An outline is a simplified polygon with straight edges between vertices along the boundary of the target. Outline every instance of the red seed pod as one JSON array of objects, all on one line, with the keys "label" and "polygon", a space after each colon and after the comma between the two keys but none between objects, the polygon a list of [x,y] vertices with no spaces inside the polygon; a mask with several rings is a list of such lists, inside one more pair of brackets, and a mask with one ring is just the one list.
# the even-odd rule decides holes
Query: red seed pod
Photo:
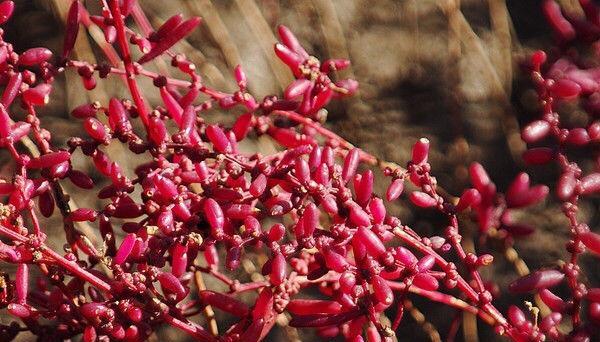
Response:
[{"label": "red seed pod", "polygon": [[164,292],[168,292],[172,293],[176,295],[176,301],[178,302],[185,298],[187,294],[187,290],[182,284],[174,275],[170,273],[162,272],[157,277],[163,291]]},{"label": "red seed pod", "polygon": [[590,289],[589,289],[586,295],[586,299],[593,302],[600,302],[600,288],[592,288]]},{"label": "red seed pod", "polygon": [[562,272],[555,270],[539,270],[516,280],[509,285],[509,290],[514,293],[523,293],[531,291],[549,288],[557,285],[563,280],[565,276]]},{"label": "red seed pod", "polygon": [[82,338],[83,342],[96,342],[97,340],[97,336],[95,328],[92,326],[86,326],[83,333],[83,337]]},{"label": "red seed pod", "polygon": [[324,163],[318,167],[313,176],[313,180],[318,184],[324,185],[328,185],[330,180],[329,176],[330,172],[328,165]]},{"label": "red seed pod", "polygon": [[25,304],[27,299],[28,292],[29,278],[29,269],[27,264],[22,263],[17,266],[15,277],[15,281],[16,299],[19,304]]},{"label": "red seed pod", "polygon": [[[10,76],[8,83],[6,86],[2,96],[1,103],[6,107],[10,106],[19,92],[23,79],[22,73],[16,72]],[[1,12],[1,8],[2,4],[6,3],[8,1],[4,1],[6,2],[0,3],[0,22],[2,19]],[[9,2],[13,3],[10,0]]]},{"label": "red seed pod", "polygon": [[52,86],[46,83],[42,83],[34,87],[28,89],[22,93],[22,99],[25,104],[33,106],[41,106],[46,105],[49,101],[49,95],[52,90]]},{"label": "red seed pod", "polygon": [[284,45],[290,49],[298,54],[305,59],[309,57],[308,53],[305,50],[301,45],[294,34],[287,27],[283,25],[278,25],[278,33]]},{"label": "red seed pod", "polygon": [[359,184],[357,188],[355,188],[357,202],[364,205],[369,201],[372,195],[373,191],[373,186],[374,178],[372,170],[366,170],[362,175]]},{"label": "red seed pod", "polygon": [[163,102],[169,114],[174,121],[180,126],[182,118],[183,112],[183,108],[179,104],[177,100],[173,97],[166,87],[160,87],[160,94]]},{"label": "red seed pod", "polygon": [[572,25],[563,15],[559,4],[552,0],[545,0],[542,5],[542,10],[548,22],[552,28],[559,39],[566,41],[572,40],[576,36],[576,32]]},{"label": "red seed pod", "polygon": [[19,65],[30,66],[38,65],[49,60],[53,55],[51,51],[46,48],[41,47],[37,48],[33,48],[25,51],[19,57]]},{"label": "red seed pod", "polygon": [[270,288],[265,287],[259,294],[256,300],[255,305],[252,311],[252,318],[255,319],[263,318],[269,316],[273,311],[274,299],[273,294]]},{"label": "red seed pod", "polygon": [[280,253],[275,253],[271,263],[271,269],[269,281],[274,286],[278,286],[283,283],[283,282],[286,277],[286,261],[284,256]]},{"label": "red seed pod", "polygon": [[245,317],[250,313],[249,307],[244,303],[228,295],[208,290],[204,290],[199,292],[200,297],[203,304],[212,306],[235,316],[240,318]]},{"label": "red seed pod", "polygon": [[525,325],[528,321],[525,315],[522,310],[521,310],[517,307],[513,305],[511,305],[508,310],[508,311],[507,315],[511,323],[517,327],[521,327]]},{"label": "red seed pod", "polygon": [[515,201],[524,196],[524,194],[528,191],[530,184],[529,175],[523,172],[518,174],[512,182],[506,192],[507,204],[510,206]]},{"label": "red seed pod", "polygon": [[286,89],[284,93],[284,98],[289,99],[287,100],[292,100],[306,93],[307,89],[311,86],[312,82],[310,80],[304,79],[297,79],[289,85]]},{"label": "red seed pod", "polygon": [[567,303],[561,298],[557,296],[548,289],[543,289],[538,292],[541,300],[554,312],[563,312],[567,307]]},{"label": "red seed pod", "polygon": [[23,122],[17,122],[11,126],[9,136],[13,141],[13,142],[17,142],[19,141],[24,137],[28,135],[31,130],[31,124]]},{"label": "red seed pod", "polygon": [[28,306],[20,304],[14,303],[10,303],[7,307],[8,312],[13,316],[17,317],[18,318],[25,319],[31,317],[32,313],[32,312]]},{"label": "red seed pod", "polygon": [[418,271],[422,273],[422,272],[426,272],[430,270],[435,264],[435,257],[432,255],[426,255],[418,261],[417,266]]},{"label": "red seed pod", "polygon": [[171,34],[173,30],[183,22],[183,14],[177,14],[172,16],[168,19],[154,32],[149,36],[149,40],[153,42],[157,42],[162,39],[166,38],[170,34]]},{"label": "red seed pod", "polygon": [[238,85],[239,88],[243,90],[247,87],[247,78],[245,73],[241,65],[237,65],[234,70],[234,76]]},{"label": "red seed pod", "polygon": [[353,225],[360,227],[366,227],[371,225],[370,217],[360,206],[353,202],[348,203],[349,214],[349,218]]},{"label": "red seed pod", "polygon": [[382,199],[375,197],[369,203],[369,210],[373,218],[373,222],[376,224],[382,224],[386,216],[386,209]]},{"label": "red seed pod", "polygon": [[288,66],[292,71],[295,75],[299,76],[299,67],[305,59],[295,52],[294,52],[284,45],[277,42],[274,46],[274,50],[278,58]]},{"label": "red seed pod", "polygon": [[231,153],[231,146],[229,140],[221,128],[215,125],[209,125],[206,129],[206,133],[208,138],[213,145],[215,150],[220,153]]},{"label": "red seed pod", "polygon": [[386,199],[391,202],[392,201],[396,200],[402,193],[404,188],[404,180],[400,178],[395,178],[389,186],[386,193]]},{"label": "red seed pod", "polygon": [[557,195],[561,201],[568,201],[572,196],[574,194],[577,183],[574,173],[568,171],[563,173],[560,178],[557,185],[556,192]]},{"label": "red seed pod", "polygon": [[273,242],[281,240],[285,234],[286,230],[285,226],[279,223],[277,223],[272,226],[268,232],[268,238],[270,242]]},{"label": "red seed pod", "polygon": [[538,148],[532,148],[524,152],[522,156],[526,164],[533,165],[539,165],[546,164],[553,160],[555,156],[555,152],[552,148],[540,147]]},{"label": "red seed pod", "polygon": [[56,152],[52,152],[48,153],[36,158],[31,159],[27,165],[28,168],[33,169],[37,169],[48,168],[61,163],[69,161],[71,156],[69,152],[65,151],[58,151]]},{"label": "red seed pod", "polygon": [[0,138],[4,139],[5,138],[9,137],[12,131],[11,126],[11,119],[8,113],[4,107],[5,106],[0,106]]},{"label": "red seed pod", "polygon": [[[262,231],[260,222],[254,217],[252,216],[246,216],[243,220],[244,223],[243,226],[244,229],[243,234],[245,237],[259,237]],[[232,217],[227,216],[230,218]]]},{"label": "red seed pod", "polygon": [[155,179],[155,183],[157,187],[157,188],[160,192],[165,198],[170,199],[177,197],[179,193],[178,192],[177,187],[174,182],[170,179],[166,177],[162,176],[157,176]]},{"label": "red seed pod", "polygon": [[211,244],[212,245],[207,246],[204,252],[204,256],[207,263],[210,268],[214,268],[218,266],[219,262],[219,257],[218,252],[215,245]]},{"label": "red seed pod", "polygon": [[[257,209],[253,205],[247,204],[232,204],[225,207],[225,216],[231,219],[239,220],[243,220],[247,218],[251,218],[254,219],[253,215],[257,214]],[[260,224],[258,227],[260,228]]]},{"label": "red seed pod", "polygon": [[296,315],[321,314],[336,314],[342,312],[342,306],[338,302],[327,300],[299,299],[295,299],[290,301],[286,309],[289,313]]},{"label": "red seed pod", "polygon": [[204,203],[204,213],[208,222],[211,227],[212,236],[216,239],[221,239],[224,234],[224,225],[225,221],[222,209],[219,205],[215,200],[211,198],[207,198]]},{"label": "red seed pod", "polygon": [[367,342],[382,342],[382,339],[380,334],[376,327],[375,327],[372,325],[370,325],[366,333],[367,338]]},{"label": "red seed pod", "polygon": [[158,215],[156,224],[158,226],[162,233],[168,236],[174,231],[174,220],[172,212],[169,210],[164,210]]},{"label": "red seed pod", "polygon": [[311,237],[319,224],[319,220],[320,212],[314,203],[310,202],[306,207],[302,217],[303,225],[303,235],[307,237]]},{"label": "red seed pod", "polygon": [[300,315],[293,317],[289,324],[290,326],[298,328],[307,327],[323,327],[327,326],[338,325],[348,322],[357,317],[361,316],[364,312],[358,307],[356,307],[347,311],[332,315],[328,314],[320,314]]},{"label": "red seed pod", "polygon": [[98,214],[94,209],[86,208],[78,208],[70,213],[69,218],[74,222],[83,222],[87,221],[92,222],[96,220]]},{"label": "red seed pod", "polygon": [[102,28],[105,40],[107,43],[112,44],[114,43],[117,37],[117,32],[115,27],[111,25],[110,26],[106,26]]},{"label": "red seed pod", "polygon": [[323,62],[321,66],[321,71],[325,73],[328,73],[332,71],[342,70],[347,68],[352,63],[348,60],[346,59],[328,59]]},{"label": "red seed pod", "polygon": [[417,141],[413,147],[412,152],[412,163],[417,164],[422,164],[427,162],[429,151],[429,144],[430,146],[429,140],[425,138],[422,138]]},{"label": "red seed pod", "polygon": [[552,330],[556,330],[557,328],[560,324],[562,319],[562,315],[557,312],[553,312],[548,315],[548,316],[544,317],[539,325],[540,330],[545,333],[550,334],[549,337],[553,339],[555,339],[553,335],[552,334]]},{"label": "red seed pod", "polygon": [[176,43],[181,40],[189,34],[200,24],[201,20],[198,16],[185,21],[172,30],[170,30],[168,35],[156,43],[152,50],[141,57],[138,61],[139,64],[143,64],[152,60],[157,57],[170,48]]},{"label": "red seed pod", "polygon": [[318,93],[313,99],[311,107],[309,111],[310,113],[314,113],[328,104],[333,97],[333,90],[329,87],[323,91]]},{"label": "red seed pod", "polygon": [[472,184],[474,185],[476,189],[483,193],[488,193],[484,192],[491,183],[491,181],[487,173],[481,164],[477,163],[473,163],[469,168],[469,172]]},{"label": "red seed pod", "polygon": [[581,179],[581,193],[585,195],[596,193],[600,191],[600,173],[591,173]]},{"label": "red seed pod", "polygon": [[132,233],[126,235],[121,244],[113,260],[114,264],[120,265],[124,263],[131,253],[135,244],[136,240],[136,235]]},{"label": "red seed pod", "polygon": [[394,256],[396,260],[397,260],[402,264],[408,267],[410,267],[417,264],[418,260],[414,254],[409,250],[404,247],[400,246],[401,247],[396,247]]},{"label": "red seed pod", "polygon": [[410,194],[410,199],[413,204],[419,207],[424,208],[428,208],[436,205],[437,203],[436,199],[432,197],[426,193],[419,191],[415,191]]},{"label": "red seed pod", "polygon": [[565,141],[567,143],[576,146],[583,146],[587,145],[590,141],[591,140],[586,129],[584,128],[575,128],[570,130]]},{"label": "red seed pod", "polygon": [[265,318],[258,318],[260,319],[253,320],[246,330],[241,334],[239,338],[239,342],[249,342],[260,341],[262,333],[265,328]]},{"label": "red seed pod", "polygon": [[295,162],[294,164],[294,168],[295,174],[298,179],[301,183],[306,184],[310,181],[310,169],[309,165],[307,161],[301,157],[298,157]]},{"label": "red seed pod", "polygon": [[159,145],[163,144],[166,140],[168,133],[164,123],[160,118],[152,115],[149,119],[149,125],[148,132],[149,136],[154,144]]},{"label": "red seed pod", "polygon": [[79,30],[81,4],[78,0],[72,2],[67,15],[65,34],[63,44],[63,48],[62,57],[65,58],[70,54],[75,44],[76,40]]},{"label": "red seed pod", "polygon": [[345,272],[349,264],[345,257],[334,251],[330,249],[328,249],[323,252],[323,256],[325,260],[326,266],[330,269],[336,272],[340,273]]},{"label": "red seed pod", "polygon": [[381,303],[387,306],[391,305],[394,301],[394,297],[393,293],[386,280],[379,276],[376,275],[371,278],[371,283],[373,287],[373,291],[376,299]]},{"label": "red seed pod", "polygon": [[181,120],[181,125],[180,127],[182,135],[186,137],[191,137],[192,133],[196,133],[195,130],[196,120],[197,116],[195,111],[194,106],[190,105],[184,108],[186,109],[183,112]]},{"label": "red seed pod", "polygon": [[110,128],[117,133],[121,134],[125,134],[130,132],[132,128],[127,111],[119,100],[115,98],[111,98],[109,102],[108,121]]},{"label": "red seed pod", "polygon": [[339,96],[351,96],[355,94],[358,89],[359,85],[359,84],[356,80],[350,79],[346,79],[335,82],[336,86],[345,90],[346,91],[342,91],[335,93]]},{"label": "red seed pod", "polygon": [[534,143],[542,139],[547,136],[550,131],[551,125],[546,121],[542,120],[538,120],[532,122],[523,128],[521,135],[522,140],[528,143]]},{"label": "red seed pod", "polygon": [[372,231],[367,228],[363,227],[359,227],[356,233],[355,232],[354,238],[359,240],[366,248],[368,254],[372,255],[373,257],[378,258],[386,252],[386,248],[380,238]]},{"label": "red seed pod", "polygon": [[100,105],[97,101],[92,103],[87,103],[79,106],[74,109],[70,114],[76,118],[83,119],[90,117],[95,117]]},{"label": "red seed pod", "polygon": [[456,210],[458,211],[462,211],[469,207],[474,207],[478,206],[481,201],[481,195],[478,190],[474,189],[468,189],[463,192],[463,193],[460,198],[459,201],[456,206]]},{"label": "red seed pod", "polygon": [[84,122],[84,127],[88,135],[99,142],[103,143],[107,143],[110,139],[109,133],[104,125],[97,119],[92,117],[87,117]]},{"label": "red seed pod", "polygon": [[239,141],[243,140],[246,136],[252,124],[253,118],[253,113],[246,113],[241,115],[240,115],[234,124],[231,129],[235,136],[238,142]]},{"label": "red seed pod", "polygon": [[266,188],[267,184],[267,179],[265,175],[261,173],[253,180],[249,188],[249,191],[252,196],[257,197],[258,197],[263,194]]},{"label": "red seed pod", "polygon": [[600,254],[600,235],[590,231],[580,234],[579,235],[579,239],[580,237],[582,243],[593,252]]},{"label": "red seed pod", "polygon": [[178,278],[182,276],[185,272],[187,268],[188,260],[188,246],[180,243],[176,243],[172,250],[171,263],[172,268],[171,272],[174,276]]},{"label": "red seed pod", "polygon": [[429,291],[434,291],[438,289],[439,285],[439,283],[437,279],[431,275],[427,273],[418,273],[413,280],[413,285],[422,289]]},{"label": "red seed pod", "polygon": [[345,158],[343,167],[342,172],[342,179],[346,184],[354,176],[360,160],[360,149],[354,148],[349,151]]},{"label": "red seed pod", "polygon": [[0,3],[0,25],[5,23],[12,16],[14,9],[14,2],[12,1],[7,0]]},{"label": "red seed pod", "polygon": [[95,186],[93,181],[88,175],[81,171],[77,170],[70,170],[68,174],[68,176],[72,183],[77,186],[83,189],[91,189]]},{"label": "red seed pod", "polygon": [[51,193],[50,191],[47,191],[40,194],[39,199],[39,209],[43,216],[45,217],[49,217],[53,215],[55,205],[54,198]]}]

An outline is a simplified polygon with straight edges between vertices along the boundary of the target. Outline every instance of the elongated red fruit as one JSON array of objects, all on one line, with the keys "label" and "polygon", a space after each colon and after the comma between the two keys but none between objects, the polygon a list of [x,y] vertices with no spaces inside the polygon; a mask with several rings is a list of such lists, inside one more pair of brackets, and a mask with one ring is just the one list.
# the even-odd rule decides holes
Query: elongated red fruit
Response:
[{"label": "elongated red fruit", "polygon": [[377,258],[378,257],[385,253],[386,250],[384,245],[380,238],[372,231],[370,229],[363,227],[359,227],[354,237],[359,240],[367,249],[367,253]]},{"label": "elongated red fruit", "polygon": [[152,60],[157,57],[170,48],[177,42],[185,37],[189,34],[200,24],[201,20],[198,16],[185,21],[178,26],[174,29],[170,31],[168,35],[156,43],[156,44],[151,51],[141,57],[138,61],[138,63],[143,64]]},{"label": "elongated red fruit", "polygon": [[134,233],[130,233],[124,238],[113,260],[114,264],[120,264],[124,263],[131,253],[135,244],[136,239],[136,235]]},{"label": "elongated red fruit", "polygon": [[592,251],[598,254],[600,254],[600,235],[593,232],[586,232],[579,235],[579,236],[583,244]]},{"label": "elongated red fruit", "polygon": [[200,296],[203,303],[214,307],[240,318],[248,315],[250,311],[249,307],[244,303],[228,295],[208,290],[199,292]]},{"label": "elongated red fruit", "polygon": [[325,300],[303,299],[294,299],[296,300],[291,300],[286,308],[286,310],[293,314],[297,315],[320,314],[335,314],[340,313],[342,309],[342,305],[335,301]]},{"label": "elongated red fruit", "polygon": [[522,293],[531,291],[536,290],[549,288],[557,285],[563,280],[565,276],[562,272],[555,270],[540,270],[532,273],[517,280],[513,282],[509,285],[509,291],[516,293]]},{"label": "elongated red fruit", "polygon": [[75,44],[79,30],[79,25],[81,16],[80,12],[81,4],[78,0],[72,2],[67,15],[67,19],[64,38],[63,47],[62,57],[65,58],[70,54]]},{"label": "elongated red fruit", "polygon": [[219,204],[212,198],[205,199],[204,208],[204,212],[207,220],[211,228],[211,231],[214,238],[219,239],[224,235],[224,224],[225,222],[223,212]]},{"label": "elongated red fruit", "polygon": [[360,158],[360,149],[354,148],[349,151],[345,158],[342,173],[342,179],[346,184],[354,175],[358,166]]},{"label": "elongated red fruit", "polygon": [[348,322],[362,314],[362,310],[357,307],[353,309],[345,312],[332,315],[324,314],[318,314],[302,315],[294,316],[290,322],[289,321],[290,326],[298,328],[303,327],[321,327],[334,325],[338,325],[343,323]]},{"label": "elongated red fruit", "polygon": [[284,280],[286,276],[286,261],[284,256],[280,253],[276,253],[272,260],[270,277],[269,279],[272,285],[279,286]]}]

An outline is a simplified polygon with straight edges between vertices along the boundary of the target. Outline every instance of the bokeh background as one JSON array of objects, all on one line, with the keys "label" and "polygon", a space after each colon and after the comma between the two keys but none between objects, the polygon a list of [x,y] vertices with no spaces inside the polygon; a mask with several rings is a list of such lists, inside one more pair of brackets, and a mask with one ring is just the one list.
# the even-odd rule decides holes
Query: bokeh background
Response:
[{"label": "bokeh background", "polygon": [[[204,17],[202,27],[174,48],[195,62],[206,83],[224,90],[235,90],[231,69],[241,63],[250,79],[250,90],[257,97],[280,93],[292,76],[272,51],[277,24],[285,24],[295,32],[308,51],[321,58],[338,57],[351,59],[352,67],[339,74],[340,78],[352,77],[360,81],[360,92],[354,98],[329,105],[328,126],[353,143],[381,158],[403,164],[408,160],[411,146],[420,136],[431,139],[433,172],[446,189],[457,195],[468,183],[467,167],[473,161],[481,161],[501,190],[521,170],[531,172],[534,182],[553,180],[557,173],[552,167],[529,169],[524,166],[520,156],[525,147],[519,137],[519,125],[536,115],[535,96],[519,64],[527,52],[551,46],[551,33],[539,11],[539,0],[248,0],[139,0],[155,27],[175,13]],[[19,51],[38,46],[45,46],[60,52],[65,14],[70,2],[65,0],[16,0],[17,11],[4,31]],[[84,92],[78,75],[68,71],[59,81],[52,101],[43,114],[43,124],[52,131],[57,144],[63,144],[68,137],[81,134],[81,126],[69,117],[70,110],[83,102],[97,100],[105,104],[110,96],[128,96],[118,79],[101,82],[93,92]],[[568,230],[558,204],[548,201],[522,214],[538,228],[534,237],[515,243],[520,256],[531,268],[554,265],[562,255]],[[411,297],[415,309],[406,314],[397,338],[401,341],[444,340],[456,312]],[[477,246],[477,237],[473,233],[470,238],[477,250],[489,252],[496,256],[497,263],[484,271],[484,278],[495,280],[502,289],[519,275],[512,260],[507,260],[505,250]],[[443,221],[400,202],[391,210],[420,231],[435,233],[444,229]],[[488,328],[474,323],[473,317],[466,317],[455,339],[470,341],[495,339]],[[80,35],[75,53],[81,59],[103,61],[96,43],[97,34]],[[309,341],[316,337],[287,328],[284,323],[268,336],[271,341]],[[598,219],[597,202],[591,201],[582,206],[582,215],[594,228]],[[586,274],[592,284],[598,284],[598,268],[590,257],[583,257]],[[165,329],[152,338],[156,341],[184,341],[185,337]],[[95,197],[69,189],[80,206],[96,206]],[[522,303],[527,297],[500,297],[498,302],[504,310],[510,302]],[[159,106],[158,92],[148,83],[146,96]],[[576,0],[560,0],[561,5],[575,12],[580,11]],[[232,120],[217,112],[210,112],[208,120]],[[96,1],[87,0],[88,10],[98,9]],[[63,238],[57,224],[57,248]],[[90,166],[81,161],[79,166],[94,174]],[[387,182],[379,181],[378,192],[384,191]],[[257,148],[273,148],[257,141]],[[207,279],[207,287],[216,286]]]}]

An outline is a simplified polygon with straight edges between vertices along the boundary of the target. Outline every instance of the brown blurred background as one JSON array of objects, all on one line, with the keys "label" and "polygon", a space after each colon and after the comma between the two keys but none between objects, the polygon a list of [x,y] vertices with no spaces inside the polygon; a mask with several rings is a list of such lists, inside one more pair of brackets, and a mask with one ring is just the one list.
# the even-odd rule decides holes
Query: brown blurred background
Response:
[{"label": "brown blurred background", "polygon": [[[525,147],[519,137],[519,122],[527,121],[535,114],[534,95],[519,68],[519,60],[533,49],[550,46],[550,33],[534,0],[300,0],[139,0],[155,27],[174,14],[182,12],[187,17],[194,15],[204,17],[202,27],[174,49],[188,55],[196,64],[206,83],[220,89],[235,90],[231,71],[235,65],[242,64],[248,74],[251,92],[258,97],[279,93],[292,76],[276,59],[272,49],[277,24],[285,24],[295,32],[308,51],[321,58],[338,57],[349,58],[353,65],[339,77],[352,77],[360,81],[360,93],[354,98],[329,105],[328,125],[342,136],[379,157],[402,164],[407,161],[411,145],[421,136],[432,140],[432,164],[434,173],[448,191],[458,194],[468,183],[466,167],[475,159],[485,165],[500,189],[505,189],[512,177],[525,168],[519,156]],[[40,45],[59,51],[62,43],[62,20],[70,2],[66,0],[16,0],[17,12],[6,29],[8,37],[20,51]],[[99,100],[104,103],[113,95],[128,96],[118,79],[100,83],[96,91],[86,94],[77,75],[68,71],[55,90],[56,95],[44,113],[44,123],[55,135],[57,143],[64,143],[69,136],[80,134],[81,126],[70,119],[68,114],[72,108],[86,101]],[[520,255],[531,267],[555,264],[560,257],[567,230],[559,206],[550,201],[527,212],[527,220],[536,224],[538,230],[532,239],[516,242]],[[454,312],[414,298],[414,305],[424,316],[414,311],[406,315],[397,337],[401,341],[444,339]],[[401,203],[392,209],[406,222],[425,232],[441,232],[444,221]],[[478,249],[496,255],[497,264],[484,272],[485,278],[493,278],[504,290],[507,283],[518,276],[513,266],[503,258],[503,252]],[[103,60],[92,35],[80,35],[76,53],[78,58]],[[481,325],[477,328],[467,322],[457,335],[457,340],[494,340],[489,329]],[[315,336],[280,327],[269,336],[272,341],[313,340]],[[551,180],[556,176],[554,168],[532,168],[534,182]],[[582,212],[592,228],[597,221],[597,202],[583,205]],[[74,191],[73,195],[81,206],[94,206],[95,198]],[[186,340],[181,336],[164,330],[154,340]],[[584,258],[591,283],[598,285],[598,277],[590,266],[592,259]],[[159,93],[148,84],[147,96],[157,105]],[[560,0],[563,6],[578,12],[577,0]],[[518,303],[524,298],[503,298],[500,305],[504,310],[509,300]],[[87,1],[88,10],[98,9],[94,1]],[[378,192],[384,191],[386,184],[379,181]]]}]

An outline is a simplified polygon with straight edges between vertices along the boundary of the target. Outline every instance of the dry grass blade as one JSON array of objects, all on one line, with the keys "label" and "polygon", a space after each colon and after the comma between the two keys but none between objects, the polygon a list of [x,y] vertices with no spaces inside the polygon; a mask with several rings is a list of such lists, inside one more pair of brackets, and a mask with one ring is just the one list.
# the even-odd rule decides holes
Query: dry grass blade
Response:
[{"label": "dry grass blade", "polygon": [[510,27],[510,22],[509,15],[505,0],[489,0],[489,14],[493,34],[495,35],[498,46],[498,54],[494,54],[492,57],[495,61],[495,65],[498,65],[498,73],[500,78],[504,85],[505,94],[510,94],[513,76],[512,73],[512,53],[511,49],[512,45]]},{"label": "dry grass blade", "polygon": [[233,42],[233,40],[225,24],[221,18],[218,11],[210,0],[199,0],[195,1],[184,1],[191,14],[202,17],[211,36],[222,52],[229,67],[233,68],[242,63],[242,60],[238,48]]},{"label": "dry grass blade", "polygon": [[421,311],[417,308],[414,305],[409,299],[404,299],[403,303],[405,310],[407,310],[411,316],[415,321],[423,330],[427,335],[431,342],[441,342],[441,338],[439,333],[435,327],[429,322]]},{"label": "dry grass blade", "polygon": [[257,39],[256,40],[260,46],[269,62],[269,65],[276,78],[279,85],[282,90],[293,80],[292,74],[286,66],[278,60],[273,52],[273,46],[276,41],[276,39],[266,20],[261,13],[260,9],[253,0],[235,0],[235,4],[243,15],[248,25]]},{"label": "dry grass blade", "polygon": [[[347,46],[347,41],[345,37],[343,29],[338,17],[334,3],[330,0],[311,0],[321,20],[321,27],[327,51],[330,57],[350,59],[350,57]],[[342,78],[354,78],[354,74],[351,66],[346,69],[338,72]]]}]

